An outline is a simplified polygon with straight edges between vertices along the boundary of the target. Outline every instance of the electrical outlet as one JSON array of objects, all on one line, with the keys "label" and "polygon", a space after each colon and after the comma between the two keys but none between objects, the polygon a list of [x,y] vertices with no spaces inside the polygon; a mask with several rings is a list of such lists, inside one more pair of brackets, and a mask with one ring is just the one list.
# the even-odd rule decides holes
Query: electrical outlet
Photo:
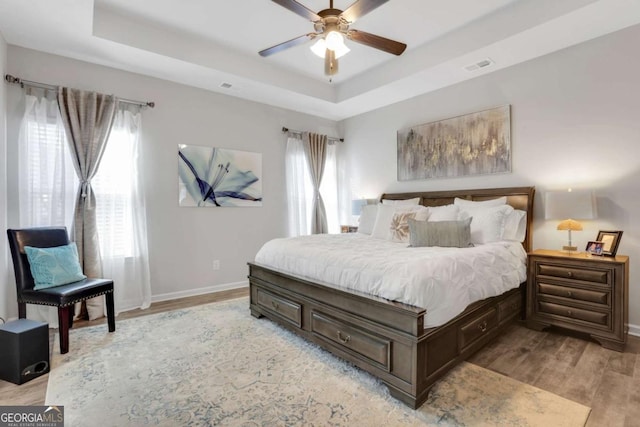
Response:
[{"label": "electrical outlet", "polygon": [[220,270],[220,260],[213,260],[213,270]]}]

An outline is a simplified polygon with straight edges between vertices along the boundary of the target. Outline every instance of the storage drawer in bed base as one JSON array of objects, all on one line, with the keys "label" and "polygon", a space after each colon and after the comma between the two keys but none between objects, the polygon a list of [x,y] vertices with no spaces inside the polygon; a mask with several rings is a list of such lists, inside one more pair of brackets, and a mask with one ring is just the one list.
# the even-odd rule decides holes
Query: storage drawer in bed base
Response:
[{"label": "storage drawer in bed base", "polygon": [[360,328],[319,312],[313,311],[311,314],[311,327],[312,333],[324,340],[328,340],[334,345],[338,346],[357,357],[362,358],[366,361],[376,365],[382,369],[390,372],[390,363],[391,341],[385,337],[374,335]]},{"label": "storage drawer in bed base", "polygon": [[429,388],[452,368],[481,348],[507,326],[509,321],[521,316],[524,284],[499,296],[472,304],[461,314],[440,328],[423,329],[424,309],[312,283],[250,263],[250,312],[256,317],[265,316],[301,336],[376,376],[386,384],[392,396],[413,408],[417,408],[427,399]]}]

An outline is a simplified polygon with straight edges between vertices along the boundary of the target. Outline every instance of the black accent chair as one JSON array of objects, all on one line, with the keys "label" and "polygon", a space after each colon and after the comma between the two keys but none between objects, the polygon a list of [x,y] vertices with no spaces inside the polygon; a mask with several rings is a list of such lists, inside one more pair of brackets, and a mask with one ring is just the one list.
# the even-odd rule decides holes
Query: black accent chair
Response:
[{"label": "black accent chair", "polygon": [[67,232],[66,227],[39,227],[37,228],[13,229],[7,230],[9,244],[13,260],[16,282],[19,318],[26,318],[26,303],[53,306],[58,307],[58,313],[60,344],[60,350],[62,354],[67,353],[69,348],[69,329],[73,323],[73,308],[75,303],[104,294],[106,301],[109,333],[115,331],[114,290],[113,280],[90,278],[64,285],[40,290],[34,290],[34,281],[28,260],[23,247],[28,246],[43,248],[66,245],[70,243]]}]

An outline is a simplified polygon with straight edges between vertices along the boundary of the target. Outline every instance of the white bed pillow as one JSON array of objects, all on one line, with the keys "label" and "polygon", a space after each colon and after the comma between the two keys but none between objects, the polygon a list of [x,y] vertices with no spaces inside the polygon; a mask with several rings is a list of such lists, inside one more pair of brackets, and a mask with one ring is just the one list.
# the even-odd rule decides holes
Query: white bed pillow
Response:
[{"label": "white bed pillow", "polygon": [[[378,207],[376,220],[370,237],[394,241],[408,241],[409,233],[407,220],[411,217],[417,220],[426,220],[428,213],[428,209],[420,205],[416,206],[398,205],[388,205],[380,204]],[[406,238],[402,236],[402,231],[406,226]],[[407,213],[416,215],[406,215]]]},{"label": "white bed pillow", "polygon": [[378,208],[378,204],[374,205],[366,205],[362,207],[361,214],[359,218],[358,231],[360,233],[370,235],[372,232],[375,224]]},{"label": "white bed pillow", "polygon": [[452,204],[448,205],[433,207],[428,207],[429,213],[428,217],[428,221],[432,222],[437,221],[453,221],[458,220],[459,211],[460,211],[459,207]]},{"label": "white bed pillow", "polygon": [[400,200],[383,199],[382,204],[387,205],[404,206],[408,206],[406,205],[412,206],[419,205],[420,203],[420,197],[416,198]]},{"label": "white bed pillow", "polygon": [[526,211],[514,209],[510,214],[506,217],[505,224],[503,235],[503,240],[523,242],[526,236],[527,216]]},{"label": "white bed pillow", "polygon": [[454,199],[454,205],[459,206],[461,209],[468,208],[489,207],[505,205],[507,202],[507,196],[503,196],[498,198],[494,199],[479,201],[475,201],[457,198]]},{"label": "white bed pillow", "polygon": [[474,244],[483,244],[503,240],[503,235],[507,216],[514,210],[512,206],[508,205],[501,206],[470,208],[466,208],[460,211],[459,219],[463,219],[472,218],[471,225],[471,242]]}]

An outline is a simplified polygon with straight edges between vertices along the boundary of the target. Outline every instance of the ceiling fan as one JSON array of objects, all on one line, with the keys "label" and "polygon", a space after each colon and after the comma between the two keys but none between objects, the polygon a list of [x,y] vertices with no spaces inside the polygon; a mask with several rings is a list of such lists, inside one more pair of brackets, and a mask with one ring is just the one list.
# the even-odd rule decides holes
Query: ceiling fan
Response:
[{"label": "ceiling fan", "polygon": [[338,72],[338,64],[337,59],[350,50],[344,43],[344,38],[371,47],[396,55],[402,54],[406,48],[406,44],[362,31],[350,29],[350,25],[360,18],[389,0],[357,0],[344,11],[334,8],[331,0],[329,8],[316,13],[294,0],[271,0],[281,6],[313,22],[315,32],[309,33],[260,51],[259,54],[264,57],[268,56],[311,40],[317,39],[316,43],[311,47],[312,51],[325,59],[325,74],[332,76]]}]

